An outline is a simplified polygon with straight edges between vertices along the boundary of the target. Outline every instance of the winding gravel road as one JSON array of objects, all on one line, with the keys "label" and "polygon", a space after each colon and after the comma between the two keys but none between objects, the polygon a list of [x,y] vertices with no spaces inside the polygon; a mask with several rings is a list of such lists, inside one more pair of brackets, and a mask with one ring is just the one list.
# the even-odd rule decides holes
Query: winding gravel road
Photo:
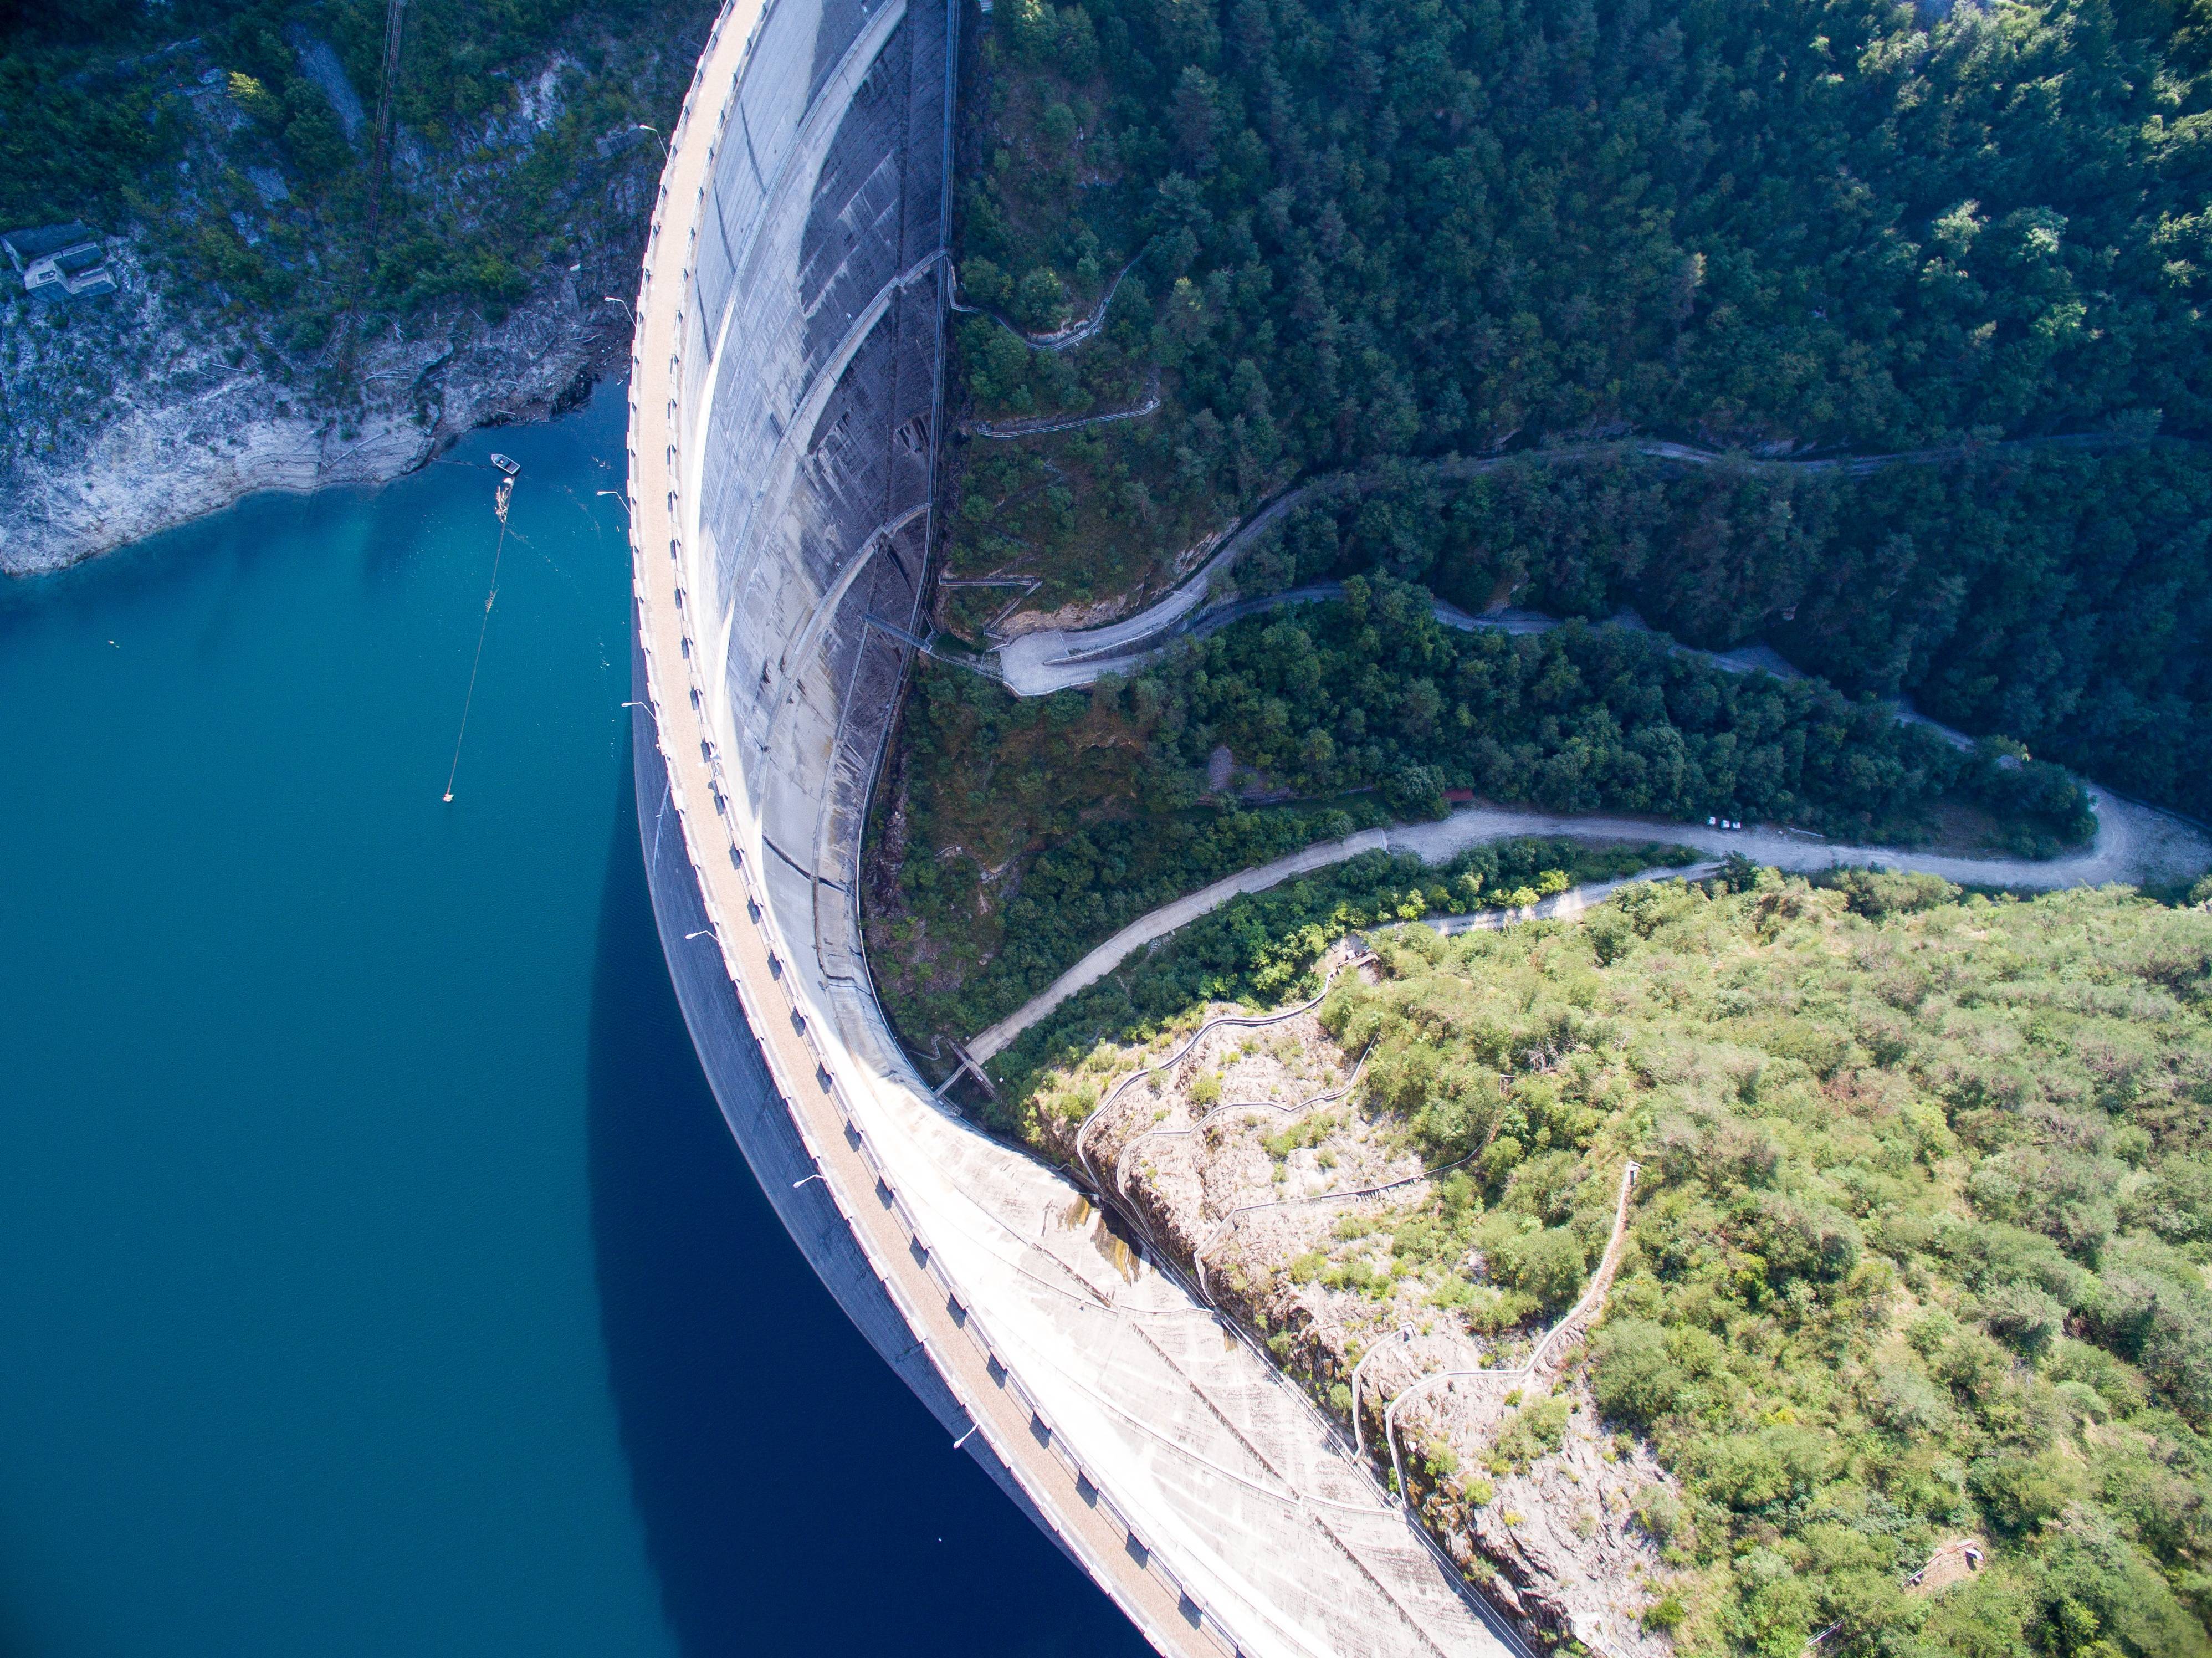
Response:
[{"label": "winding gravel road", "polygon": [[[1098,981],[1135,952],[1243,893],[1256,892],[1372,850],[1413,853],[1432,865],[1482,843],[1522,836],[1559,837],[1589,842],[1659,841],[1685,846],[1716,859],[1734,853],[1783,870],[1809,874],[1841,864],[1931,873],[1960,884],[2037,890],[2179,878],[2212,867],[2212,838],[2172,816],[2086,784],[2098,815],[2099,832],[2088,848],[2041,862],[2001,857],[1962,857],[1911,849],[1844,844],[1800,831],[1763,827],[1733,832],[1663,819],[1603,815],[1563,815],[1492,806],[1467,807],[1440,821],[1397,824],[1317,845],[1230,877],[1161,907],[1113,934],[1024,1005],[966,1044],[978,1063],[985,1063],[1069,997]],[[1564,892],[1523,912],[1485,911],[1443,923],[1449,932],[1577,913],[1637,880],[1672,878],[1695,871],[1664,869]]]},{"label": "winding gravel road", "polygon": [[[1389,481],[1382,472],[1329,474],[1283,493],[1231,530],[1199,570],[1153,604],[1120,623],[1072,632],[1053,629],[1021,635],[998,652],[1005,682],[1018,696],[1036,696],[1090,684],[1105,672],[1129,672],[1187,630],[1208,630],[1213,614],[1202,607],[1237,560],[1293,510],[1309,501],[1376,489]],[[1449,457],[1427,465],[1428,477],[1454,482],[1533,462],[1563,464],[1606,458],[1637,458],[1778,475],[1820,471],[1860,477],[1886,467],[2042,448],[2097,448],[2179,440],[2139,440],[2099,434],[2079,434],[1872,455],[1790,459],[1759,459],[1654,440],[1572,445],[1503,456]],[[1312,589],[1241,602],[1248,614],[1315,596]]]},{"label": "winding gravel road", "polygon": [[[1432,865],[1482,842],[1532,835],[1602,842],[1660,841],[1686,846],[1717,859],[1733,852],[1789,872],[1813,872],[1842,863],[1927,872],[1961,884],[2038,890],[2188,878],[2212,866],[2212,838],[2188,822],[2086,783],[2100,828],[2088,848],[2051,860],[1955,856],[1911,849],[1842,844],[1799,831],[1758,826],[1735,832],[1660,819],[1600,815],[1565,816],[1487,806],[1464,809],[1439,822],[1395,825],[1316,846],[1224,879],[1154,910],[1102,943],[1023,1006],[967,1044],[978,1063],[985,1063],[1060,1003],[1111,972],[1134,952],[1243,893],[1255,892],[1371,850],[1413,853]],[[1285,492],[1237,527],[1190,579],[1137,616],[1092,629],[1030,633],[997,652],[1007,688],[1025,698],[1088,685],[1107,672],[1128,672],[1185,635],[1203,637],[1251,614],[1340,596],[1341,584],[1329,583],[1205,607],[1213,587],[1241,556],[1300,504],[1322,496],[1375,487],[1377,477],[1343,472]],[[1536,453],[1554,462],[1623,455],[1763,471],[1838,471],[1860,475],[1889,465],[1952,459],[1969,452],[1954,449],[1791,461],[1760,460],[1652,441],[1565,446]],[[1577,912],[1632,881],[1686,873],[1666,869],[1564,893],[1524,912],[1486,911],[1432,923],[1450,932]],[[1785,678],[1802,676],[1769,646],[1757,644],[1720,653],[1674,644],[1671,649],[1733,672],[1764,671]],[[1556,618],[1517,610],[1478,617],[1435,599],[1437,618],[1451,628],[1537,634],[1560,624]],[[1433,476],[1463,479],[1526,459],[1517,457],[1455,458],[1435,464]],[[1984,452],[2045,446],[2092,447],[2124,440],[2064,437],[1983,446]],[[1929,726],[1961,749],[1974,739],[1899,704],[1899,719]],[[1604,625],[1647,626],[1630,612]]]}]

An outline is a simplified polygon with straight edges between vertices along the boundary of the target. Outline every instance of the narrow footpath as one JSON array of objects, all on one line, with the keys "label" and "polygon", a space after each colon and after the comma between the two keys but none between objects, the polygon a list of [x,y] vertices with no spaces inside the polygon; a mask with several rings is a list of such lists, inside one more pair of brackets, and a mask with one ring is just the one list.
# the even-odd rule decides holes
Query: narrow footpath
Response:
[{"label": "narrow footpath", "polygon": [[1547,1386],[1567,1353],[1598,1321],[1625,1248],[1630,1208],[1630,1195],[1641,1166],[1632,1159],[1624,1167],[1611,1233],[1598,1266],[1576,1303],[1535,1343],[1528,1363],[1513,1370],[1456,1369],[1432,1372],[1410,1382],[1391,1399],[1384,1412],[1384,1439],[1391,1456],[1395,1491],[1403,1493],[1407,1490],[1397,1430],[1397,1412],[1435,1385],[1462,1380],[1510,1383],[1513,1387]]}]

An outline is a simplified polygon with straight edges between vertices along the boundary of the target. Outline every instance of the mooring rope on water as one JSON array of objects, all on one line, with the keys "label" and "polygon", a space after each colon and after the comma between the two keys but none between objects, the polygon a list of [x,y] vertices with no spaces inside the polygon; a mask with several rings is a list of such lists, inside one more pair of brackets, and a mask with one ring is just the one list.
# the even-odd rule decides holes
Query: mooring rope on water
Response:
[{"label": "mooring rope on water", "polygon": [[442,801],[449,804],[454,799],[454,785],[488,629],[489,616],[495,600],[499,569],[507,529],[508,508],[514,482],[511,475],[502,478],[495,495],[495,511],[500,525],[493,568],[467,690],[447,787]]}]

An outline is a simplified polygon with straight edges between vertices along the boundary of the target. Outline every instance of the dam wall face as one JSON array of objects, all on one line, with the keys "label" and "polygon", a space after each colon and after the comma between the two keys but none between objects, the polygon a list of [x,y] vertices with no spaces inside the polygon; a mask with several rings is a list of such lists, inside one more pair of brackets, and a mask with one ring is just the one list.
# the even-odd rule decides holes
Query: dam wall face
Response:
[{"label": "dam wall face", "polygon": [[[963,1432],[974,1423],[932,1362],[842,1212],[776,1083],[712,938],[712,921],[693,871],[647,689],[644,653],[634,644],[632,752],[641,835],[656,926],[692,1042],[720,1109],[781,1221],[856,1329],[952,1435]],[[1059,1536],[980,1434],[964,1446],[1023,1511],[1057,1541]]]},{"label": "dam wall face", "polygon": [[688,460],[683,562],[705,616],[710,720],[720,738],[725,778],[757,819],[769,893],[801,971],[817,974],[857,1038],[888,1059],[896,1054],[867,991],[857,901],[859,854],[869,792],[889,732],[906,665],[899,635],[919,621],[929,548],[931,493],[942,379],[955,14],[945,0],[781,0],[764,14],[723,123],[700,219],[686,321],[681,449]]},{"label": "dam wall face", "polygon": [[891,732],[925,599],[943,400],[950,141],[960,11],[948,0],[732,0],[714,27],[668,149],[636,301],[628,452],[633,562],[635,785],[655,917],[690,1035],[727,1123],[788,1230],[848,1315],[954,1437],[1164,1653],[1306,1658],[1524,1652],[1327,1419],[1176,1276],[1132,1253],[1068,1179],[943,1108],[893,1040],[870,982],[859,916],[860,863],[869,794]]}]

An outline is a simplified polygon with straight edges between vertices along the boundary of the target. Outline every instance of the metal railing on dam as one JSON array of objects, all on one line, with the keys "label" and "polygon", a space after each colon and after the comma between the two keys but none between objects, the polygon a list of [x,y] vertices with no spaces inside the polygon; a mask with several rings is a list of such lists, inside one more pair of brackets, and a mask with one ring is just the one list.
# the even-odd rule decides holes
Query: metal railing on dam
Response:
[{"label": "metal railing on dam", "polygon": [[892,1039],[870,984],[859,925],[859,864],[867,799],[894,719],[924,594],[941,410],[949,155],[958,12],[944,0],[733,0],[715,25],[669,146],[636,307],[630,425],[637,792],[657,918],[687,1022],[726,1117],[790,1231],[854,1322],[957,1439],[1165,1653],[1267,1655],[1488,1653],[1520,1648],[1318,1411],[1176,1278],[1129,1256],[1069,1181],[941,1108]]}]

